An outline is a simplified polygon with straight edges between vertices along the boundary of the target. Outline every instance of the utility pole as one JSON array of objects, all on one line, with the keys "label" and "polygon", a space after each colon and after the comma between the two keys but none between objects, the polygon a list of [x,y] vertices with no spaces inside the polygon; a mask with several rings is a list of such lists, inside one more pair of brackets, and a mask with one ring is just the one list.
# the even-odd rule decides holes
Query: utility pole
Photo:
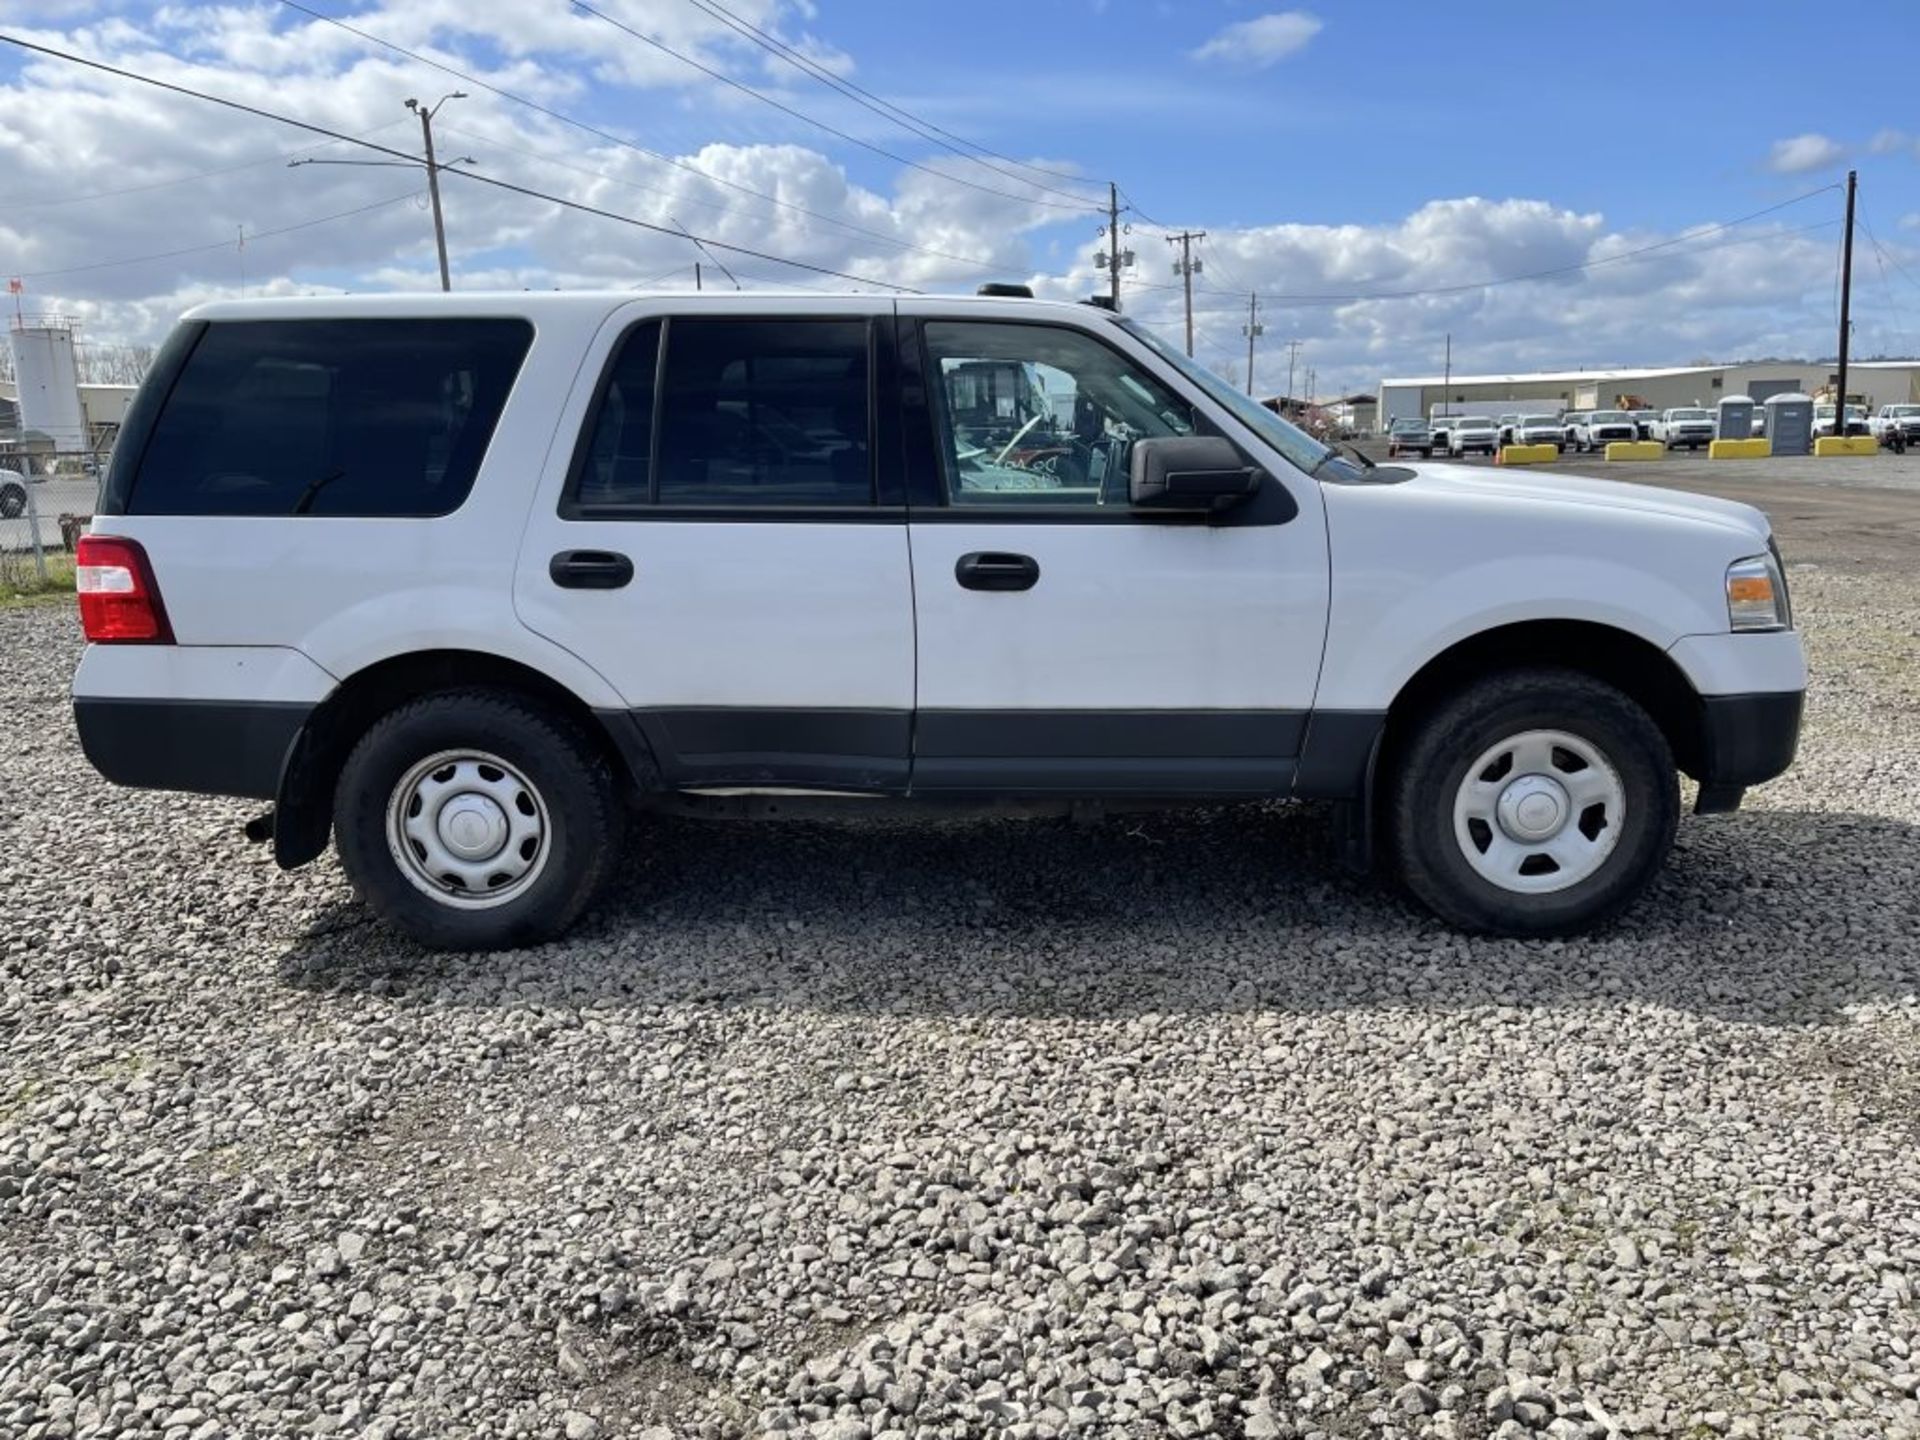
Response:
[{"label": "utility pole", "polygon": [[1289,355],[1288,376],[1286,393],[1283,397],[1283,410],[1294,402],[1293,390],[1297,355],[1302,343],[1299,339],[1293,339],[1287,342]]},{"label": "utility pole", "polygon": [[413,97],[405,101],[406,107],[418,114],[422,128],[424,149],[442,292],[450,291],[450,277],[445,234],[444,218],[438,181],[438,165],[435,156],[431,122],[438,110],[450,99],[466,98],[464,92],[453,92],[429,107],[423,106]]},{"label": "utility pole", "polygon": [[1254,360],[1256,339],[1264,334],[1264,326],[1258,321],[1258,294],[1250,292],[1249,299],[1249,316],[1247,324],[1243,328],[1247,338],[1247,363],[1246,392],[1250,398],[1254,396]]},{"label": "utility pole", "polygon": [[1847,434],[1847,392],[1850,328],[1850,300],[1852,269],[1853,235],[1858,172],[1849,170],[1847,178],[1838,346],[1838,396],[1836,402],[1835,436],[1843,437]]},{"label": "utility pole", "polygon": [[1205,237],[1206,232],[1183,231],[1177,235],[1166,236],[1168,244],[1178,244],[1181,248],[1181,259],[1174,264],[1174,272],[1183,278],[1185,305],[1185,324],[1186,354],[1190,359],[1193,354],[1192,276],[1202,269],[1203,262],[1193,259],[1191,253],[1192,242]]},{"label": "utility pole", "polygon": [[1111,307],[1117,312],[1120,304],[1121,270],[1133,266],[1135,257],[1131,249],[1124,248],[1121,237],[1131,229],[1122,230],[1119,217],[1121,212],[1118,200],[1117,184],[1109,182],[1108,223],[1096,233],[1106,240],[1106,248],[1096,252],[1094,259],[1096,269],[1107,269],[1109,277],[1109,295]]}]

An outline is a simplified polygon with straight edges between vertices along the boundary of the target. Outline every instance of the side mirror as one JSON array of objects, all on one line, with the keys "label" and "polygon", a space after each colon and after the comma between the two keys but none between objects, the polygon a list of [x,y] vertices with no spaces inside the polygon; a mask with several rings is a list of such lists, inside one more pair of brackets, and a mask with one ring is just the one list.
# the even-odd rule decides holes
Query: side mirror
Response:
[{"label": "side mirror", "polygon": [[1231,442],[1219,436],[1194,436],[1137,439],[1131,450],[1130,501],[1132,508],[1161,511],[1210,512],[1222,511],[1250,497],[1259,488],[1263,472],[1247,464]]}]

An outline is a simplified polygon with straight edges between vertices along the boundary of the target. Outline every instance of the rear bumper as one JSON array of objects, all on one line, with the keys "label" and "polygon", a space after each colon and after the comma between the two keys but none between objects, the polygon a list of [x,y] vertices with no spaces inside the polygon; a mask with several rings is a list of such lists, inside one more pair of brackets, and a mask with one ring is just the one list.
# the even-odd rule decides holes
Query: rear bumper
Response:
[{"label": "rear bumper", "polygon": [[125,786],[268,799],[276,795],[285,758],[314,707],[309,703],[223,700],[186,700],[75,696],[74,713],[82,748],[90,763],[108,780]]}]

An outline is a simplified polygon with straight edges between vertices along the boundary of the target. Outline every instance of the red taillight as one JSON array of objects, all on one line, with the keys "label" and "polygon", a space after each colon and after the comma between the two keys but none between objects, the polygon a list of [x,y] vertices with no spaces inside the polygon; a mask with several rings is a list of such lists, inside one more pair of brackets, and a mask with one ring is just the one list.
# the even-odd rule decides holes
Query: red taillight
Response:
[{"label": "red taillight", "polygon": [[86,535],[79,537],[76,559],[76,587],[84,633],[89,642],[172,644],[174,639],[146,552],[137,542],[123,537]]}]

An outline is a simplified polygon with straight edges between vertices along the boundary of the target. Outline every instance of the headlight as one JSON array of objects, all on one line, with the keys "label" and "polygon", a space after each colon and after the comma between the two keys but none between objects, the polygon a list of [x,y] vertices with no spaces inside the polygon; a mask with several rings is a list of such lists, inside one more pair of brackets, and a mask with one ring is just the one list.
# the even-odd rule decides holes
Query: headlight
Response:
[{"label": "headlight", "polygon": [[1789,628],[1791,618],[1785,582],[1780,566],[1772,553],[1735,561],[1727,570],[1725,582],[1730,628],[1735,631],[1768,631]]}]

